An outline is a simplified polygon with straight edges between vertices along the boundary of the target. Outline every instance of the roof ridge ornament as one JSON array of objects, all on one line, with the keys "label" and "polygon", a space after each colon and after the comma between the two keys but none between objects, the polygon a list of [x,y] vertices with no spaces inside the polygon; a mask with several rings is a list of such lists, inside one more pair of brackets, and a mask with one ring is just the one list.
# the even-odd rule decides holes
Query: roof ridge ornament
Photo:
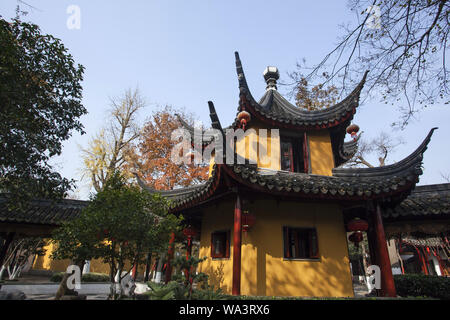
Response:
[{"label": "roof ridge ornament", "polygon": [[266,90],[277,90],[277,86],[276,83],[279,78],[279,72],[277,68],[278,67],[270,66],[269,66],[264,70],[263,75],[265,80],[267,84]]}]

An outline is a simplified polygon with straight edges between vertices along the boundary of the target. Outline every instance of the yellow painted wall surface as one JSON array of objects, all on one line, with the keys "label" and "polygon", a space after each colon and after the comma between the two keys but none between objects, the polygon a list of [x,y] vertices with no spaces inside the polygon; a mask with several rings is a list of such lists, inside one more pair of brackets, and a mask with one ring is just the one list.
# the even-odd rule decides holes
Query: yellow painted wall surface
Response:
[{"label": "yellow painted wall surface", "polygon": [[215,156],[216,155],[212,154],[209,162],[209,168],[208,177],[209,179],[212,175],[213,165],[214,167],[215,162],[214,160]]},{"label": "yellow painted wall surface", "polygon": [[[248,206],[249,210],[256,215],[256,223],[250,231],[242,236],[241,294],[246,295],[275,296],[333,296],[340,297],[353,296],[353,291],[349,263],[346,235],[342,215],[337,205],[319,204],[303,204],[291,202],[282,202],[278,204],[274,201],[261,199]],[[207,260],[200,265],[200,271],[208,273],[212,284],[219,286],[227,293],[231,293],[232,285],[232,273],[233,237],[231,231],[231,238],[230,259],[213,260],[210,256],[211,232],[222,230],[232,230],[233,222],[233,205],[231,201],[205,211],[202,226],[200,257],[207,256]],[[319,261],[306,260],[300,261],[292,261],[283,259],[283,241],[282,226],[299,227],[315,227],[317,231],[320,257]]]},{"label": "yellow painted wall surface", "polygon": [[331,141],[330,136],[328,131],[325,130],[317,132],[308,132],[308,138],[310,150],[311,168],[311,174],[323,175],[332,176],[332,170],[334,167],[334,162]]},{"label": "yellow painted wall surface", "polygon": [[[55,244],[51,243],[45,247],[46,252],[44,256],[37,256],[33,265],[33,270],[47,270],[55,272],[61,272],[66,271],[67,267],[71,264],[71,261],[67,259],[63,260],[53,260],[50,256],[54,249],[54,245]],[[94,259],[96,260],[91,260],[90,267],[90,272],[102,273],[109,274],[110,269],[108,265],[104,263],[99,259]]]},{"label": "yellow painted wall surface", "polygon": [[207,257],[207,259],[199,265],[199,272],[206,272],[209,276],[210,284],[214,284],[215,288],[221,287],[224,291],[224,292],[231,293],[232,283],[231,275],[232,269],[232,248],[230,251],[230,259],[211,259],[211,249],[210,245],[211,239],[211,233],[215,231],[229,231],[232,239],[233,214],[234,206],[231,202],[228,203],[224,203],[217,207],[215,206],[208,209],[202,220],[199,256],[200,258]]},{"label": "yellow painted wall surface", "polygon": [[[257,163],[259,168],[265,168],[275,170],[281,170],[280,147],[280,136],[263,125],[254,121],[247,129],[244,137],[236,140],[236,153]],[[314,174],[331,176],[333,167],[335,167],[330,136],[328,130],[324,130],[317,132],[307,132],[311,165],[311,173]],[[267,137],[260,136],[260,129],[267,129]],[[214,161],[213,156],[210,162],[210,174]]]},{"label": "yellow painted wall surface", "polygon": [[[272,131],[257,123],[253,123],[245,132],[245,137],[236,141],[236,153],[257,163],[258,167],[276,170],[280,170],[281,166],[280,157],[280,142],[279,133]],[[261,133],[261,129],[267,130],[266,131],[265,135]]]},{"label": "yellow painted wall surface", "polygon": [[35,260],[32,268],[36,270],[52,270],[50,271],[58,272],[65,271],[70,264],[71,261],[66,259],[67,260],[53,260],[50,256],[54,249],[54,245],[53,243],[49,243],[48,245],[43,248],[47,251],[45,251],[45,255],[41,256],[37,256]]}]

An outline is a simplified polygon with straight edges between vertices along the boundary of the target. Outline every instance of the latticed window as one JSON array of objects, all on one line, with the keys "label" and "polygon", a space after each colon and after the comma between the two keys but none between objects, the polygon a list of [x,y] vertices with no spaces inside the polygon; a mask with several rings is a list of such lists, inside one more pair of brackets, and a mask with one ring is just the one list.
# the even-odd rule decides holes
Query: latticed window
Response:
[{"label": "latticed window", "polygon": [[229,258],[230,256],[230,232],[228,231],[218,231],[213,233],[212,232],[211,241],[211,257],[214,258]]},{"label": "latticed window", "polygon": [[316,228],[299,228],[283,227],[284,247],[284,258],[289,259],[315,259],[319,258],[318,242]]},{"label": "latticed window", "polygon": [[290,138],[282,137],[280,142],[281,160],[281,170],[296,172],[308,173],[308,160],[306,146],[304,138]]}]

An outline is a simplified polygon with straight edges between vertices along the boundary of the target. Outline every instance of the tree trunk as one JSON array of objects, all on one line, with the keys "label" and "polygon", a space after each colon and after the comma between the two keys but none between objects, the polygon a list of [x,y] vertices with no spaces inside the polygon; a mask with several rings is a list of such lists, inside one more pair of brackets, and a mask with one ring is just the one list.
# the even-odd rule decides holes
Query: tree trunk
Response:
[{"label": "tree trunk", "polygon": [[160,253],[160,258],[158,262],[158,265],[156,270],[155,281],[156,283],[160,283],[162,280],[162,274],[163,262],[165,258],[165,252],[161,254]]},{"label": "tree trunk", "polygon": [[152,258],[152,254],[150,251],[147,256],[146,266],[145,273],[144,281],[145,283],[149,281],[149,275],[151,266]]},{"label": "tree trunk", "polygon": [[4,261],[9,247],[13,240],[14,240],[15,232],[11,232],[9,233],[8,233],[4,243],[0,251],[0,266],[3,266]]},{"label": "tree trunk", "polygon": [[0,269],[0,281],[2,279],[3,275],[3,274],[6,269],[4,265],[2,265]]}]

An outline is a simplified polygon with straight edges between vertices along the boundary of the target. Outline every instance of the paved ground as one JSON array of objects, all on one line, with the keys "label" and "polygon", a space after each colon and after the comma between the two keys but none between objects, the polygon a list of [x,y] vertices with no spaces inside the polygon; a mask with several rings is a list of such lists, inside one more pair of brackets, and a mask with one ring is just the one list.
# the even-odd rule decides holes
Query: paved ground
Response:
[{"label": "paved ground", "polygon": [[369,293],[367,286],[365,284],[353,283],[354,293],[355,297],[359,298],[360,297],[365,297],[365,295]]},{"label": "paved ground", "polygon": [[[55,299],[55,295],[54,294],[50,295],[41,295],[37,294],[35,295],[27,295],[27,300],[53,300]],[[107,295],[87,295],[87,300],[105,300],[107,299]]]},{"label": "paved ground", "polygon": [[[18,290],[23,291],[29,300],[53,300],[59,285],[58,283],[49,282],[49,277],[24,275],[17,281],[4,283],[1,289],[3,291]],[[85,284],[82,284],[82,288],[78,292],[86,295],[88,300],[106,300],[110,289],[109,284],[101,283],[96,284],[94,283],[89,283]],[[369,293],[365,284],[361,284],[354,282],[353,284],[355,296],[356,298],[364,296]]]}]

